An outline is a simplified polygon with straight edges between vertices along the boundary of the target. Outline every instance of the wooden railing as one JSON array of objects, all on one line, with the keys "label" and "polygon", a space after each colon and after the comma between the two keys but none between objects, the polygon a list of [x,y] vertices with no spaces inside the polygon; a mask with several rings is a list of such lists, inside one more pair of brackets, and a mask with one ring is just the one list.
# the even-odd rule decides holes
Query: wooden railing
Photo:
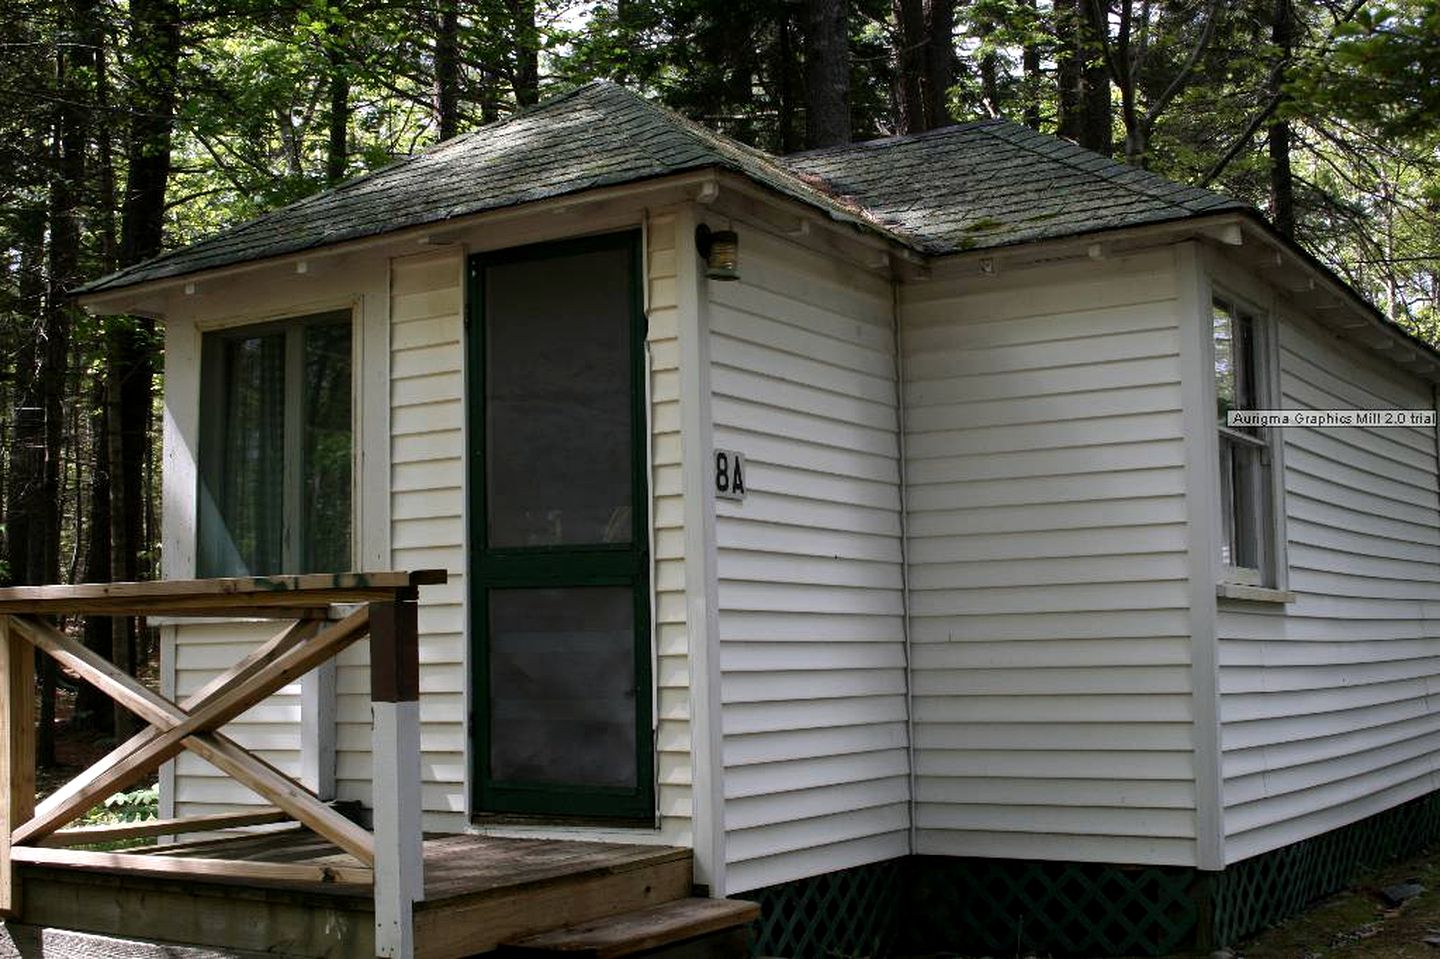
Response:
[{"label": "wooden railing", "polygon": [[[418,586],[445,582],[443,570],[9,588],[0,590],[0,814],[0,917],[21,915],[21,895],[13,865],[27,863],[256,880],[373,882],[378,955],[409,955],[413,949],[412,905],[422,898],[416,594]],[[225,724],[369,635],[373,723],[373,834],[346,818],[317,796],[220,732]],[[45,621],[46,616],[257,617],[293,621],[209,683],[178,703],[166,699]],[[35,803],[34,648],[42,651],[150,724],[40,803]],[[112,827],[65,828],[104,798],[154,774],[162,764],[188,749],[274,805],[241,813],[186,817]],[[70,847],[116,840],[217,830],[287,819],[299,821],[357,859],[359,867],[160,857],[133,853],[78,850]],[[338,620],[330,620],[331,604],[362,604]]]}]

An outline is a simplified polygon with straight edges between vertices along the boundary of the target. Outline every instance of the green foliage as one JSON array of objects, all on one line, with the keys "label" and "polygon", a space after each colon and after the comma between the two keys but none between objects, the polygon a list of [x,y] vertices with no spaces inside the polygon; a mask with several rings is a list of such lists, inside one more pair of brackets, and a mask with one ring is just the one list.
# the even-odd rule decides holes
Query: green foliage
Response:
[{"label": "green foliage", "polygon": [[1393,4],[1361,7],[1353,18],[1339,25],[1336,40],[1327,56],[1312,63],[1296,77],[1293,86],[1297,101],[1323,108],[1345,119],[1374,126],[1387,135],[1414,136],[1435,132],[1440,125],[1440,57],[1440,0],[1399,0]]},{"label": "green foliage", "polygon": [[[151,786],[124,792],[118,792],[108,797],[100,804],[89,810],[76,824],[82,827],[114,826],[158,820],[159,796],[158,786]],[[151,845],[154,840],[146,838],[139,838],[89,844],[79,848],[112,851]]]},{"label": "green foliage", "polygon": [[126,824],[158,819],[159,786],[150,786],[126,792],[118,792],[106,798],[101,805],[94,807],[82,817],[81,824],[86,826]]}]

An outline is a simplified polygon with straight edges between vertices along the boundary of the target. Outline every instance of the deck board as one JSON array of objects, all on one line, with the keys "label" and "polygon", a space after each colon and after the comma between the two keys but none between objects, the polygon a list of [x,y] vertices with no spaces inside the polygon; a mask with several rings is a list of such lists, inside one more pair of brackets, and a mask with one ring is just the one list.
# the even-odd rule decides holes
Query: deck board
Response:
[{"label": "deck board", "polygon": [[[607,873],[690,858],[690,850],[646,845],[562,840],[519,839],[466,835],[448,835],[424,840],[425,903],[530,885],[578,875]],[[241,861],[335,865],[359,865],[354,858],[302,826],[249,835],[222,837],[133,851],[157,856],[231,859]]]},{"label": "deck board", "polygon": [[665,863],[690,857],[690,851],[663,847],[572,841],[530,840],[472,836],[456,836],[429,840],[425,844],[425,876],[426,906],[447,899],[504,889],[512,889],[574,876],[622,871],[645,865]]},{"label": "deck board", "polygon": [[[693,854],[687,849],[649,845],[449,835],[426,838],[424,845],[425,901],[416,904],[417,955],[425,959],[451,959],[493,949],[503,937],[524,935],[689,896]],[[26,866],[36,897],[28,897],[41,924],[102,934],[150,937],[206,945],[234,945],[263,951],[276,945],[270,937],[278,931],[285,942],[306,943],[297,954],[342,959],[366,954],[373,923],[373,902],[368,885],[254,880],[227,883],[201,876],[158,879],[119,869],[92,871],[83,877],[53,866]],[[200,838],[179,844],[127,851],[172,860],[189,858],[354,867],[359,861],[302,826],[235,836]],[[83,904],[95,902],[96,883],[106,883],[104,897],[113,907],[99,912]],[[346,943],[339,946],[316,928],[346,929]],[[212,927],[233,938],[211,942],[199,937]]]}]

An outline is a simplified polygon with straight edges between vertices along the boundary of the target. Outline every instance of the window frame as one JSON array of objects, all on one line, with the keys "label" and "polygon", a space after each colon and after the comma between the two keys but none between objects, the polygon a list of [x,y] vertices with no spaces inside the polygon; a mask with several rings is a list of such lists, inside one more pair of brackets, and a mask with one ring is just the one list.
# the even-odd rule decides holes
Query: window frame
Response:
[{"label": "window frame", "polygon": [[[194,560],[196,577],[296,574],[331,570],[311,570],[305,562],[306,520],[303,485],[304,433],[304,330],[314,325],[348,326],[350,355],[349,414],[350,419],[348,549],[345,572],[355,569],[359,546],[356,510],[360,487],[357,471],[359,444],[358,350],[360,334],[353,305],[254,322],[234,324],[200,331],[198,393],[200,416],[195,468]],[[281,554],[280,569],[234,573],[208,568],[203,513],[207,482],[217,469],[209,462],[216,452],[210,444],[220,442],[225,432],[224,405],[217,395],[223,388],[214,375],[220,344],[283,332],[284,336],[284,395],[282,405]]]},{"label": "window frame", "polygon": [[[1287,565],[1285,559],[1283,439],[1277,427],[1256,427],[1254,433],[1228,427],[1218,421],[1218,385],[1216,381],[1214,324],[1216,309],[1228,308],[1233,321],[1243,316],[1250,318],[1254,406],[1261,409],[1275,409],[1281,406],[1278,323],[1274,310],[1259,306],[1254,299],[1212,282],[1207,300],[1207,365],[1209,406],[1217,415],[1212,442],[1211,473],[1217,485],[1213,500],[1216,547],[1213,555],[1217,585],[1284,591],[1287,587]],[[1235,494],[1232,482],[1222,470],[1224,445],[1258,450],[1262,465],[1246,498],[1259,505],[1259,515],[1253,520],[1249,535],[1254,537],[1258,561],[1256,567],[1227,563],[1221,552],[1226,536],[1225,527],[1233,522],[1241,532],[1232,505]]]}]

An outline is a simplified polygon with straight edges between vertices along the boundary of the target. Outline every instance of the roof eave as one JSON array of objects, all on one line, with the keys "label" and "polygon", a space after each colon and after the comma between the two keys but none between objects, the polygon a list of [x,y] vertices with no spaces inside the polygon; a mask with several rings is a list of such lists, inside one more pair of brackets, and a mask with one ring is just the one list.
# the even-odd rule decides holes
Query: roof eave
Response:
[{"label": "roof eave", "polygon": [[155,314],[153,303],[148,311],[145,303],[182,287],[255,272],[298,261],[333,257],[393,244],[443,242],[445,237],[488,223],[555,210],[686,188],[713,182],[722,168],[708,166],[536,199],[328,244],[318,244],[277,255],[247,260],[125,284],[95,288],[96,282],[71,292],[76,303],[94,314]]},{"label": "roof eave", "polygon": [[1311,279],[1303,289],[1290,289],[1294,295],[1316,294],[1345,309],[1356,322],[1341,324],[1347,330],[1371,330],[1382,338],[1363,344],[1387,356],[1390,360],[1436,383],[1440,383],[1440,349],[1406,330],[1388,317],[1330,268],[1291,238],[1279,233],[1257,210],[1245,210],[1241,215],[1252,236],[1271,247],[1279,256],[1293,259]]},{"label": "roof eave", "polygon": [[[1105,258],[1113,248],[1178,242],[1187,238],[1204,238],[1224,248],[1236,248],[1250,242],[1263,245],[1304,278],[1302,284],[1283,287],[1296,301],[1311,299],[1301,305],[1315,312],[1343,311],[1346,322],[1332,321],[1328,325],[1339,327],[1339,332],[1397,366],[1434,383],[1440,383],[1440,350],[1395,324],[1328,267],[1293,240],[1280,234],[1258,211],[1248,207],[1235,207],[1127,227],[1102,229],[932,256],[931,263],[975,264],[976,272],[991,273],[1001,269],[1063,258]],[[1363,332],[1369,337],[1362,340],[1355,334]]]}]

